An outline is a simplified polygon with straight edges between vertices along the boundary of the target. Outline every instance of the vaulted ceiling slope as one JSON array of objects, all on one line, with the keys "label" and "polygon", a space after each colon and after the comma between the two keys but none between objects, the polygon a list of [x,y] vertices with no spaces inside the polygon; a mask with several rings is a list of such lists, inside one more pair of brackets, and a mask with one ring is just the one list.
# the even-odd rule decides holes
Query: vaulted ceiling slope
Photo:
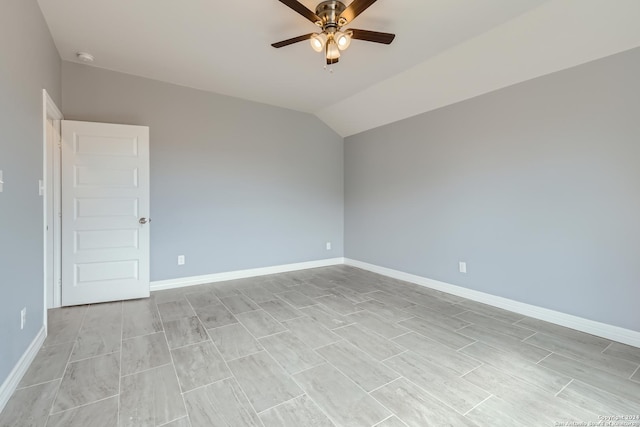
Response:
[{"label": "vaulted ceiling slope", "polygon": [[[269,45],[276,41],[315,31],[316,27],[276,0],[247,0],[224,2],[217,0],[167,1],[131,0],[38,0],[60,54],[64,60],[76,61],[76,51],[88,51],[95,56],[94,66],[315,114],[342,136],[348,136],[539,76],[640,46],[640,0],[379,0],[354,22],[353,27],[396,33],[396,40],[389,46],[355,40],[331,73],[324,69],[323,56],[313,51],[306,42],[275,50]],[[310,9],[315,9],[316,0],[301,0]]]}]

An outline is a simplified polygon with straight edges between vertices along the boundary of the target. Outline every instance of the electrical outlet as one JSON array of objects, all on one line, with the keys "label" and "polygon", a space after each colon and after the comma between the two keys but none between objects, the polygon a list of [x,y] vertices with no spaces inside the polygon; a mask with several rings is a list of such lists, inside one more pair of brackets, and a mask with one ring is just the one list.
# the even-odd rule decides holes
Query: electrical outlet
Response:
[{"label": "electrical outlet", "polygon": [[326,250],[331,250],[331,242],[326,242]]},{"label": "electrical outlet", "polygon": [[177,259],[177,264],[180,265],[184,265],[185,263],[185,256],[183,255],[179,255]]},{"label": "electrical outlet", "polygon": [[467,267],[466,262],[461,262],[463,261],[459,262],[459,272],[465,274],[467,273]]},{"label": "electrical outlet", "polygon": [[27,310],[25,306],[21,311],[20,313],[21,325],[21,330],[25,328],[24,327],[26,323],[26,316]]}]

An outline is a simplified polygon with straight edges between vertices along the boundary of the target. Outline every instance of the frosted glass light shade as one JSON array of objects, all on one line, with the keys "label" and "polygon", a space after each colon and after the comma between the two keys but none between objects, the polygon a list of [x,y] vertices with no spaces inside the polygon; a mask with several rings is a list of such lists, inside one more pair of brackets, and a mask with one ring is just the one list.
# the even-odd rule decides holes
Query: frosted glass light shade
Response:
[{"label": "frosted glass light shade", "polygon": [[340,51],[334,39],[330,39],[327,44],[326,49],[326,56],[327,64],[332,64],[337,63],[340,57]]},{"label": "frosted glass light shade", "polygon": [[334,34],[334,39],[337,45],[340,50],[346,50],[349,46],[351,42],[351,37],[349,33],[339,31]]},{"label": "frosted glass light shade", "polygon": [[319,33],[321,34],[315,34],[311,36],[310,41],[311,47],[317,52],[321,52],[324,50],[327,39],[327,36],[323,33]]}]

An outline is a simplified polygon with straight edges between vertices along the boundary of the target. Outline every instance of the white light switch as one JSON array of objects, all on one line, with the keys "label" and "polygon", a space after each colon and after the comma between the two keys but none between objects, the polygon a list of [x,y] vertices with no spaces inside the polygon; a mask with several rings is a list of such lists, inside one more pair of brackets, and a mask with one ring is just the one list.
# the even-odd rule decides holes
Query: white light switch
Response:
[{"label": "white light switch", "polygon": [[4,183],[3,178],[3,172],[4,171],[0,170],[0,192],[3,192],[3,187]]},{"label": "white light switch", "polygon": [[39,195],[42,196],[44,195],[44,190],[45,190],[44,186],[44,182],[43,180],[39,180],[38,183],[38,187]]},{"label": "white light switch", "polygon": [[459,272],[465,274],[467,273],[467,267],[466,262],[461,262],[463,261],[459,262]]}]

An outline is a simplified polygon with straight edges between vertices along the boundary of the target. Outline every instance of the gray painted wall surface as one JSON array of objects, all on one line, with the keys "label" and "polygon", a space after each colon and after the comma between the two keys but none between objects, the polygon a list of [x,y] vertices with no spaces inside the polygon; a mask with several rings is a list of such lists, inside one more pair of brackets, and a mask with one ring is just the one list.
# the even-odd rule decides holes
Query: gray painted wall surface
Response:
[{"label": "gray painted wall surface", "polygon": [[[4,173],[4,190],[0,195],[0,385],[6,378],[43,325],[43,199],[38,194],[38,181],[43,175],[42,88],[46,89],[60,107],[60,59],[39,8],[35,0],[7,0],[2,2],[0,17],[0,168]],[[24,330],[20,330],[20,309],[27,307],[27,322]]]},{"label": "gray painted wall surface", "polygon": [[[150,126],[151,196],[151,279],[160,280],[323,259],[343,256],[343,140],[317,118],[311,115],[63,61],[63,111],[66,119],[141,125]],[[177,266],[177,255],[186,255],[186,265]],[[324,249],[327,241],[334,243],[331,252]]]},{"label": "gray painted wall surface", "polygon": [[[640,81],[640,49],[633,50],[523,83],[467,101],[350,137],[345,140],[345,253],[347,257],[618,326],[640,331]],[[458,261],[467,261],[468,275],[458,273]]]}]

